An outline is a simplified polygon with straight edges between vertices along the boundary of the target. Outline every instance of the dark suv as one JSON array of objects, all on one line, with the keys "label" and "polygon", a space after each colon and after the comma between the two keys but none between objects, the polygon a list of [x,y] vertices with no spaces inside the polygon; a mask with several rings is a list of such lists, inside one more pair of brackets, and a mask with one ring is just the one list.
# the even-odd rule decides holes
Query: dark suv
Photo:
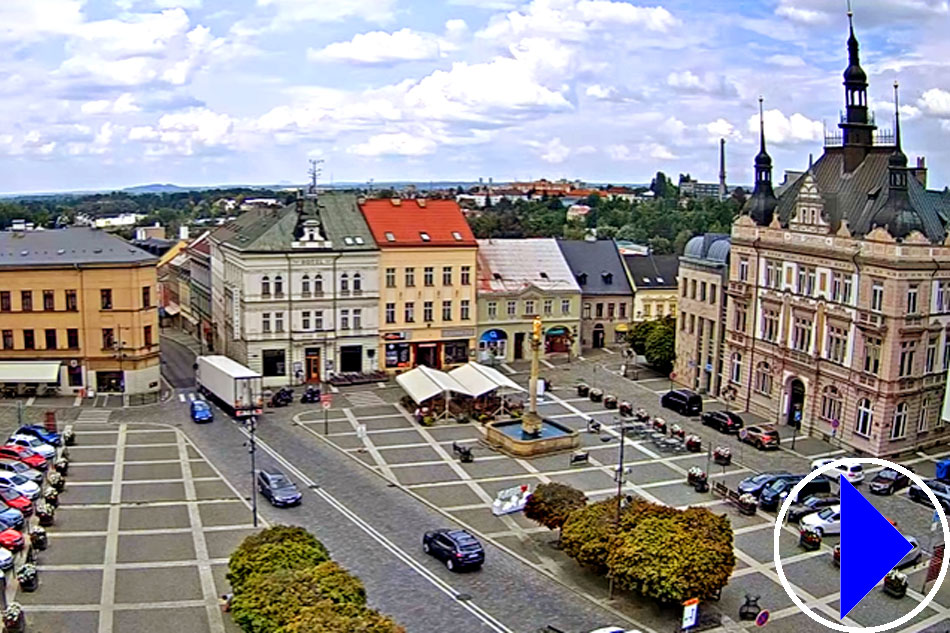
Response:
[{"label": "dark suv", "polygon": [[670,391],[662,395],[660,401],[661,406],[675,411],[685,416],[693,416],[701,414],[703,405],[701,397],[694,392],[684,389],[680,389]]},{"label": "dark suv", "polygon": [[278,470],[260,470],[257,479],[259,492],[273,505],[277,507],[284,507],[296,504],[301,501],[302,495],[296,487],[294,483],[290,480]]},{"label": "dark suv", "polygon": [[423,538],[423,551],[442,561],[448,570],[453,571],[466,567],[479,568],[484,562],[484,550],[480,542],[467,531],[458,529],[441,529],[427,532]]},{"label": "dark suv", "polygon": [[739,482],[738,487],[738,493],[743,494],[748,493],[758,497],[763,490],[773,482],[778,479],[787,479],[796,477],[792,473],[785,471],[774,471],[756,474],[746,478]]},{"label": "dark suv", "polygon": [[717,430],[722,433],[729,433],[738,432],[744,425],[742,418],[738,415],[732,412],[722,411],[710,411],[702,414],[701,419],[703,425],[709,426]]},{"label": "dark suv", "polygon": [[[806,476],[802,475],[797,475],[791,478],[779,478],[763,489],[759,497],[759,504],[762,509],[767,510],[777,509],[794,487]],[[793,503],[817,493],[827,494],[831,492],[831,480],[826,477],[820,475],[803,486]]]}]

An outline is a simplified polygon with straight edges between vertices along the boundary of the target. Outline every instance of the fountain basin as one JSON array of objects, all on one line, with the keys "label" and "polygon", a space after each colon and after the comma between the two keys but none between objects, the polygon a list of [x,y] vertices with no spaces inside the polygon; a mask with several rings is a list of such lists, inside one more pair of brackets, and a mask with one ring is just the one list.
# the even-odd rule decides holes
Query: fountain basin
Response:
[{"label": "fountain basin", "polygon": [[522,423],[518,420],[511,420],[492,423],[486,426],[487,440],[490,444],[498,447],[504,452],[517,457],[534,457],[555,452],[571,450],[577,447],[580,442],[579,433],[565,426],[550,420],[542,420],[540,433],[533,435],[525,434],[522,429]]}]

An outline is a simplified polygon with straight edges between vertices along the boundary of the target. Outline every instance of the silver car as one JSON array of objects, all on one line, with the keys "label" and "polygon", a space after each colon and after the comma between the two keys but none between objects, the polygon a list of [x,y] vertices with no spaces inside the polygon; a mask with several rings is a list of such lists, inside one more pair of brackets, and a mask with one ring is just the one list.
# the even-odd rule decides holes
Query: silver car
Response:
[{"label": "silver car", "polygon": [[42,482],[43,478],[43,473],[36,469],[31,468],[26,464],[20,461],[5,459],[0,459],[0,473],[8,473],[21,475],[38,484]]}]

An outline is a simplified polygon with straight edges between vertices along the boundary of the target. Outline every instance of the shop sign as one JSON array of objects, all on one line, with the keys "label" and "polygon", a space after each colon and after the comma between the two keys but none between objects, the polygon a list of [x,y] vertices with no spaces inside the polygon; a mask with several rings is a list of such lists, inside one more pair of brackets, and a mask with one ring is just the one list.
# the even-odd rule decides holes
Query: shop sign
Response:
[{"label": "shop sign", "polygon": [[475,336],[475,328],[457,328],[455,329],[442,329],[441,334],[442,338],[469,338]]},{"label": "shop sign", "polygon": [[404,331],[400,332],[394,332],[386,333],[382,335],[383,340],[388,341],[398,341],[407,340],[409,337],[409,332]]}]

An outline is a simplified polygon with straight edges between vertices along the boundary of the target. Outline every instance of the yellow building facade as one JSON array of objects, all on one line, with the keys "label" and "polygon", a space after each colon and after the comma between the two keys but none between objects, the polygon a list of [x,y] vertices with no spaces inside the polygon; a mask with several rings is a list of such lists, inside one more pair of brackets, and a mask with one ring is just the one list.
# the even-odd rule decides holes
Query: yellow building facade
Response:
[{"label": "yellow building facade", "polygon": [[148,393],[160,390],[157,258],[112,235],[93,229],[73,228],[39,232],[0,233],[0,380],[8,390],[25,391],[32,386],[43,391],[48,387],[62,394],[78,394],[91,391],[110,393]]}]

